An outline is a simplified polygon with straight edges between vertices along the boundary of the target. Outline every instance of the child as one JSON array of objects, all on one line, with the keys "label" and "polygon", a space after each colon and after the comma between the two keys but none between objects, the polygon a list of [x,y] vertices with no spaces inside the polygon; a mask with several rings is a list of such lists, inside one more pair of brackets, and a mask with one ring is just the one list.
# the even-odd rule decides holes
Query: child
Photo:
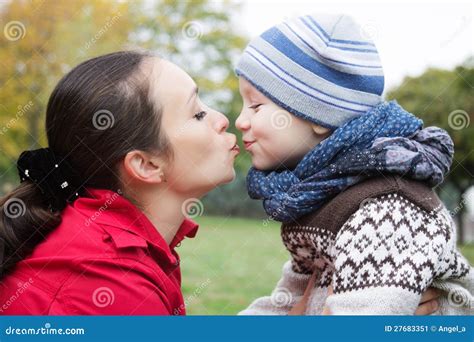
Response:
[{"label": "child", "polygon": [[443,290],[437,314],[471,314],[474,273],[468,262],[457,250],[454,224],[448,212],[431,188],[441,183],[451,164],[454,144],[445,131],[435,127],[423,128],[422,121],[404,110],[394,101],[386,103],[382,99],[384,77],[381,63],[375,46],[350,17],[342,15],[315,15],[290,20],[268,30],[249,43],[236,67],[244,107],[235,124],[242,132],[245,146],[252,156],[253,167],[247,177],[248,191],[251,198],[263,200],[264,207],[270,218],[282,222],[282,239],[292,258],[283,266],[283,275],[271,297],[258,298],[242,314],[287,314],[296,312],[310,314],[414,314],[424,291],[430,286]]}]

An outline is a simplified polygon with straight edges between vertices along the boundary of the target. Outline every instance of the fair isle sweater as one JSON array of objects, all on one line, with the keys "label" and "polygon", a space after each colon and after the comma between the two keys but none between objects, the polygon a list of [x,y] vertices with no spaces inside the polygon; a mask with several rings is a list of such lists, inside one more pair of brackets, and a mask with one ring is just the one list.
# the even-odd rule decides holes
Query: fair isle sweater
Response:
[{"label": "fair isle sweater", "polygon": [[[422,183],[391,176],[385,176],[368,180],[348,188],[327,203],[320,209],[293,222],[282,225],[282,239],[292,258],[283,266],[282,276],[271,296],[256,299],[241,315],[285,315],[301,298],[313,271],[317,271],[318,277],[306,308],[306,315],[320,315],[325,304],[333,315],[413,315],[424,291],[430,286],[443,290],[437,315],[473,315],[474,270],[456,248],[455,226],[449,213],[434,192]],[[328,285],[333,286],[333,294],[328,296]]]}]

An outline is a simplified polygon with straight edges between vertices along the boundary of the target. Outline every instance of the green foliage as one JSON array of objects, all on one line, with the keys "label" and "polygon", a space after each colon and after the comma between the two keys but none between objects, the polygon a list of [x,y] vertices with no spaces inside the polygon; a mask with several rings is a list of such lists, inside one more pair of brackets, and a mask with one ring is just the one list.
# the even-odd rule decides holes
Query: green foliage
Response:
[{"label": "green foliage", "polygon": [[128,33],[131,28],[128,18],[128,3],[102,0],[87,1],[79,0],[75,1],[13,1],[2,4],[0,8],[0,20],[2,31],[0,39],[0,178],[2,183],[17,180],[15,162],[22,150],[43,146],[47,144],[44,128],[45,111],[48,98],[53,88],[66,71],[81,61],[93,56],[120,49],[128,42]]},{"label": "green foliage", "polygon": [[395,99],[406,109],[423,119],[426,126],[438,126],[447,130],[453,139],[455,146],[455,154],[452,167],[447,179],[451,183],[462,193],[470,186],[474,184],[474,138],[474,99],[473,95],[474,79],[474,70],[472,57],[462,65],[452,70],[428,69],[421,75],[417,77],[406,77],[401,86],[391,91],[387,95],[388,99]]},{"label": "green foliage", "polygon": [[464,242],[464,227],[462,218],[466,210],[466,200],[464,196],[467,189],[474,184],[474,99],[473,95],[474,81],[474,57],[472,57],[452,70],[428,69],[421,75],[417,77],[408,77],[403,81],[402,85],[388,93],[388,99],[395,99],[406,109],[423,119],[426,126],[439,126],[448,131],[454,142],[455,148],[455,153],[451,169],[443,185],[437,189],[440,196],[452,213],[457,216],[458,236],[460,242]]},{"label": "green foliage", "polygon": [[[1,183],[17,181],[15,162],[21,151],[47,145],[46,136],[43,128],[46,105],[50,93],[63,74],[80,62],[91,57],[126,48],[148,48],[178,65],[193,76],[202,91],[202,98],[210,105],[228,115],[232,127],[241,107],[240,96],[238,96],[238,81],[233,72],[232,64],[244,47],[246,40],[233,22],[233,15],[238,13],[241,7],[237,2],[216,2],[208,0],[176,1],[171,0],[114,2],[105,0],[39,1],[12,1],[3,3],[0,7],[0,22],[3,30],[8,24],[10,35],[0,34],[0,171]],[[237,168],[246,170],[250,164],[249,157],[238,158]]]}]

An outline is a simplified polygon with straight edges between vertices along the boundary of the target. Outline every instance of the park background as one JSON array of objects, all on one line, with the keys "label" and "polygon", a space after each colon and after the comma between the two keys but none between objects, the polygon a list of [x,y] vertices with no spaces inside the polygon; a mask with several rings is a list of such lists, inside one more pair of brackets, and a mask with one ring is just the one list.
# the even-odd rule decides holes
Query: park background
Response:
[{"label": "park background", "polygon": [[[343,12],[354,16],[375,42],[380,53],[386,76],[385,99],[396,99],[405,108],[423,119],[426,126],[435,125],[442,127],[450,133],[455,143],[456,152],[451,170],[444,184],[436,189],[457,223],[459,246],[473,265],[474,261],[474,220],[473,216],[474,154],[474,99],[473,2],[431,1],[365,2],[303,1],[220,1],[198,0],[188,1],[152,0],[116,1],[94,0],[64,0],[12,1],[0,0],[0,196],[19,184],[15,163],[21,151],[47,146],[44,128],[45,109],[50,92],[62,75],[80,62],[91,57],[121,49],[142,48],[151,50],[181,66],[196,80],[204,101],[227,115],[231,122],[230,131],[238,134],[233,123],[241,108],[237,79],[232,71],[235,63],[249,39],[284,19],[313,12]],[[182,258],[183,290],[189,314],[236,314],[258,296],[269,295],[279,277],[282,265],[289,257],[280,240],[279,224],[267,219],[260,202],[249,200],[245,187],[245,175],[250,166],[250,157],[242,152],[236,159],[237,181],[215,190],[197,203],[190,214],[201,225],[196,239],[184,241],[178,249]]]}]

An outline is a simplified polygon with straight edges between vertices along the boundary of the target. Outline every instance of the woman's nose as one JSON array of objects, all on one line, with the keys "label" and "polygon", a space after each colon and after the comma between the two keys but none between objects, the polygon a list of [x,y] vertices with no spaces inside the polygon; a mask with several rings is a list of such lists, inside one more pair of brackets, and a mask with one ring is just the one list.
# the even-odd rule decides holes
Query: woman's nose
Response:
[{"label": "woman's nose", "polygon": [[218,113],[217,116],[216,124],[216,128],[217,132],[222,133],[226,131],[228,129],[229,125],[229,120],[226,116],[221,113]]}]

